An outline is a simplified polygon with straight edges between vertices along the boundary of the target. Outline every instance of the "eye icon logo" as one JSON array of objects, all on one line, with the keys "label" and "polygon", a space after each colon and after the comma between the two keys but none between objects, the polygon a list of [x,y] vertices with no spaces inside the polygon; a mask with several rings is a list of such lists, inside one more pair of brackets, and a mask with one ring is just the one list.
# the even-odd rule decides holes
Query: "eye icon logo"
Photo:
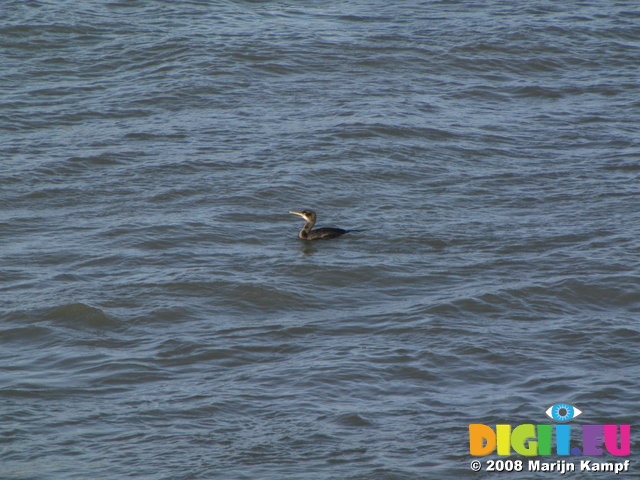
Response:
[{"label": "eye icon logo", "polygon": [[556,404],[549,406],[545,412],[546,415],[553,420],[561,423],[568,422],[574,419],[582,413],[582,411],[576,407],[565,403],[556,403]]}]

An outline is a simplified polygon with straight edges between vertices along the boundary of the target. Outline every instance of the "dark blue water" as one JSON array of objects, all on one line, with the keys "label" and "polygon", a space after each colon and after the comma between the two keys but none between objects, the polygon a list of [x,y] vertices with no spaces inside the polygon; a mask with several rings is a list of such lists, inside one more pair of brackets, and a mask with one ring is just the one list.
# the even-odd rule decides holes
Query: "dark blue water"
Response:
[{"label": "dark blue water", "polygon": [[[432,2],[178,2],[144,0],[132,2],[4,1],[0,14],[0,479],[342,479],[551,478],[552,473],[486,473],[487,456],[481,474],[470,470],[468,424],[549,424],[545,409],[556,402],[569,402],[584,412],[571,424],[631,424],[631,469],[615,478],[637,477],[640,346],[640,100],[640,11],[634,1]],[[287,211],[315,208],[321,225],[360,230],[333,241],[303,242],[296,238],[302,220]],[[626,458],[605,455],[593,461],[620,462]],[[587,478],[611,478],[612,474],[589,472]]]}]

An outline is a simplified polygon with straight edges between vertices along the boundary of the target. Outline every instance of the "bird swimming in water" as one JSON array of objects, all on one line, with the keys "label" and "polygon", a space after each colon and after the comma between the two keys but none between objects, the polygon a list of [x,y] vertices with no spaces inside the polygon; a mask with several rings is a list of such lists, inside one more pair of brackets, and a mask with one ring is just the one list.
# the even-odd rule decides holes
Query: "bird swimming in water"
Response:
[{"label": "bird swimming in water", "polygon": [[291,211],[288,213],[298,215],[305,219],[306,223],[300,231],[298,235],[299,238],[305,240],[330,239],[338,237],[350,231],[338,228],[321,228],[313,229],[317,218],[315,211],[309,209],[305,209],[300,212],[295,211]]}]

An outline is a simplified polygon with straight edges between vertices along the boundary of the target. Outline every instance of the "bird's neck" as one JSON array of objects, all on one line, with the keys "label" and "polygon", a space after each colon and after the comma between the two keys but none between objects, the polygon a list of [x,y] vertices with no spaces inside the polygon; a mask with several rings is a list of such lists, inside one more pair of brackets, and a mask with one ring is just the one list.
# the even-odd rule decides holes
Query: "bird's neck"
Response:
[{"label": "bird's neck", "polygon": [[307,221],[299,233],[299,238],[304,239],[306,239],[308,235],[311,231],[315,223],[311,221]]}]

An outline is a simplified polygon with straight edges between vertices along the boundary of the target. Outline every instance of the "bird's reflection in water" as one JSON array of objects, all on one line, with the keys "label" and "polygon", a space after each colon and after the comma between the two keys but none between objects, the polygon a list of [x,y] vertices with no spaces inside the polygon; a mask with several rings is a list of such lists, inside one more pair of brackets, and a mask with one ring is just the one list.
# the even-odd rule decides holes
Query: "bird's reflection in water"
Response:
[{"label": "bird's reflection in water", "polygon": [[301,251],[304,255],[312,255],[316,253],[317,251],[317,244],[314,243],[309,241],[304,241],[306,242],[302,242]]}]

